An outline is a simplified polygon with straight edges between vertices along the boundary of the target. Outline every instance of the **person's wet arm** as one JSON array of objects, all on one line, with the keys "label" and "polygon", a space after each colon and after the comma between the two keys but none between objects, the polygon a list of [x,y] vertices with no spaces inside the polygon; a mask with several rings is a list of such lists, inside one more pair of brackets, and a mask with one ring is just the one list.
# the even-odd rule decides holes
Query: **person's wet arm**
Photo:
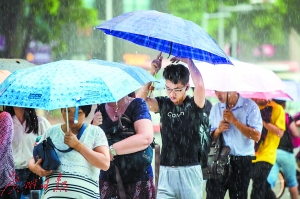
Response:
[{"label": "person's wet arm", "polygon": [[93,150],[89,148],[82,144],[82,146],[77,146],[75,149],[83,156],[84,156],[87,161],[94,166],[101,169],[102,170],[106,171],[109,169],[110,163],[110,154],[108,146],[99,146],[93,149]]},{"label": "person's wet arm", "polygon": [[45,170],[41,167],[42,159],[39,159],[36,163],[35,161],[33,157],[29,160],[28,165],[29,170],[41,177],[47,176],[51,174],[54,171],[50,170]]},{"label": "person's wet arm", "polygon": [[134,127],[136,131],[136,134],[114,144],[113,143],[113,147],[118,155],[120,155],[132,153],[146,149],[152,142],[153,140],[154,134],[153,127],[152,123],[150,119],[141,119],[134,122]]},{"label": "person's wet arm", "polygon": [[[136,98],[141,98],[145,100],[148,106],[149,110],[153,112],[157,112],[158,110],[158,104],[155,98],[148,97],[148,96],[150,89],[154,89],[154,87],[151,87],[151,82],[150,82],[146,84],[141,88],[140,88],[136,95]],[[161,64],[163,57],[160,55],[163,53],[161,53],[156,57],[157,58],[152,61],[151,66],[150,74],[154,76],[161,68]]]},{"label": "person's wet arm", "polygon": [[180,58],[174,57],[169,61],[173,61],[173,62],[177,61],[181,61],[187,64],[191,75],[191,77],[195,87],[194,90],[194,100],[198,107],[203,108],[205,104],[205,91],[204,82],[201,74],[197,67],[195,66],[194,62],[190,59],[184,58]]},{"label": "person's wet arm", "polygon": [[290,124],[289,128],[291,133],[294,137],[299,137],[299,132],[297,127],[295,123],[295,121],[292,121]]},{"label": "person's wet arm", "polygon": [[276,107],[273,107],[272,115],[271,120],[271,122],[267,122],[263,121],[263,126],[270,132],[275,135],[276,135],[281,138],[283,135],[286,127],[285,118],[285,112],[281,105]]},{"label": "person's wet arm", "polygon": [[102,170],[106,170],[109,168],[110,162],[110,157],[109,148],[106,146],[99,146],[92,149],[89,148],[79,141],[75,134],[74,134],[70,131],[65,133],[64,142],[66,144],[70,147],[73,148],[78,152],[91,164],[96,167],[101,169]]}]

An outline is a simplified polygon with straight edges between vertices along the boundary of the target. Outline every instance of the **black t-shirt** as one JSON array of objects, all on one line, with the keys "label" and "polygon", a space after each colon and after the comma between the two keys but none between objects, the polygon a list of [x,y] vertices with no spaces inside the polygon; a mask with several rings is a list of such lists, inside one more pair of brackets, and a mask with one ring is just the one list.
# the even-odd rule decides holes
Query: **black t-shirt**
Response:
[{"label": "black t-shirt", "polygon": [[291,153],[293,153],[293,147],[290,136],[289,128],[290,124],[294,121],[292,116],[288,114],[289,121],[289,123],[287,123],[288,121],[286,121],[286,125],[286,129],[283,135],[280,140],[280,142],[278,148],[279,149],[281,149]]},{"label": "black t-shirt", "polygon": [[200,150],[200,139],[199,132],[200,120],[198,119],[203,113],[203,109],[199,108],[195,103],[193,97],[187,96],[181,105],[176,105],[167,97],[155,97],[158,103],[159,109],[158,113],[160,113],[161,119],[160,118],[161,125],[162,147],[160,165],[165,166],[178,166],[195,165],[199,165],[199,161],[198,157]]}]

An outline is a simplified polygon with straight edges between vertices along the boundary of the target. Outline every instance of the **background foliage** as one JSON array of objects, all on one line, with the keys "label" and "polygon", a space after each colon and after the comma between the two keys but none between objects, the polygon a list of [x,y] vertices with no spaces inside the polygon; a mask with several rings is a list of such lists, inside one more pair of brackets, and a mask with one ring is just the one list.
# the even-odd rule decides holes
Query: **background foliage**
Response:
[{"label": "background foliage", "polygon": [[0,57],[10,58],[25,57],[27,47],[30,41],[35,40],[53,45],[52,49],[54,54],[58,52],[62,53],[67,51],[71,41],[65,38],[75,37],[74,30],[76,33],[78,26],[83,28],[86,26],[97,25],[98,23],[97,14],[98,16],[97,10],[84,7],[82,0],[42,0],[44,1],[36,0],[2,0],[0,3],[0,34],[6,37],[6,49],[0,53]]}]

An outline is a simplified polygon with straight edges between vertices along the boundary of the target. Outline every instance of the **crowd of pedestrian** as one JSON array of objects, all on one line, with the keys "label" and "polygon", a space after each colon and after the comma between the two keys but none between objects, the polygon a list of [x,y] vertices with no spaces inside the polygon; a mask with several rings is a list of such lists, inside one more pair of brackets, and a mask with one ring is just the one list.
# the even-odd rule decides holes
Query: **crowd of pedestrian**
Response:
[{"label": "crowd of pedestrian", "polygon": [[[198,199],[202,198],[204,189],[207,193],[207,198],[212,199],[224,198],[227,190],[231,199],[246,199],[248,195],[248,190],[251,178],[252,182],[251,199],[276,198],[272,188],[275,183],[279,170],[283,170],[292,199],[298,198],[298,186],[296,178],[296,160],[293,153],[292,138],[299,136],[299,114],[294,117],[284,112],[285,102],[280,100],[249,99],[243,97],[236,91],[227,92],[215,91],[218,102],[212,106],[210,102],[205,98],[205,87],[201,73],[191,59],[174,57],[171,62],[162,72],[166,82],[165,88],[167,96],[149,96],[150,82],[142,87],[136,94],[132,93],[116,102],[101,104],[97,106],[90,124],[84,124],[84,119],[91,113],[91,105],[61,109],[62,117],[65,123],[52,126],[44,117],[37,115],[34,109],[15,107],[4,107],[4,112],[0,113],[1,133],[1,173],[0,181],[1,198],[21,198],[30,197],[30,189],[25,190],[30,176],[37,175],[48,186],[41,186],[43,198],[66,198],[71,196],[75,198],[99,198],[103,199],[118,198],[152,199],[179,198]],[[201,137],[203,121],[209,121],[211,144],[215,143],[218,138],[222,136],[222,144],[230,147],[230,163],[231,173],[218,179],[208,179],[204,188],[201,158],[204,149],[201,145]],[[40,143],[35,141],[38,136],[43,140],[50,137],[57,148],[62,150],[70,148],[75,149],[67,153],[56,151],[61,162],[57,170],[44,170],[41,166],[41,159],[36,162],[32,156],[32,152],[35,145]],[[160,128],[162,140],[162,149],[160,155],[160,161],[158,187],[154,186],[154,175],[151,163],[153,155],[151,146],[154,135],[150,111],[160,114]],[[150,73],[154,75],[161,70],[162,57],[161,53],[152,61]],[[186,94],[191,87],[189,77],[194,82],[193,97]],[[148,161],[139,162],[141,151]],[[81,138],[76,136],[83,127]],[[67,122],[70,126],[69,132],[67,128]],[[61,184],[58,191],[58,180]],[[76,116],[79,122],[74,122]],[[177,62],[183,62],[186,66]],[[204,119],[209,116],[209,120]]]}]

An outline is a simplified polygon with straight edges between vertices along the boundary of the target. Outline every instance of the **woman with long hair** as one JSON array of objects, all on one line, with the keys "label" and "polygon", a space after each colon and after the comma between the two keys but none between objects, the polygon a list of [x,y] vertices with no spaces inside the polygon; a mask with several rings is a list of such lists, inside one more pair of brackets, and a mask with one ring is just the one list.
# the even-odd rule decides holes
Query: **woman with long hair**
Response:
[{"label": "woman with long hair", "polygon": [[25,184],[31,172],[28,168],[28,164],[29,160],[32,156],[34,145],[37,137],[44,134],[44,133],[51,125],[45,117],[37,115],[35,109],[31,108],[11,107],[8,106],[4,109],[11,115],[13,122],[13,135],[12,146],[14,162],[15,169],[17,180],[17,188],[18,198],[21,198],[22,195],[28,195],[29,191],[25,192]]}]

